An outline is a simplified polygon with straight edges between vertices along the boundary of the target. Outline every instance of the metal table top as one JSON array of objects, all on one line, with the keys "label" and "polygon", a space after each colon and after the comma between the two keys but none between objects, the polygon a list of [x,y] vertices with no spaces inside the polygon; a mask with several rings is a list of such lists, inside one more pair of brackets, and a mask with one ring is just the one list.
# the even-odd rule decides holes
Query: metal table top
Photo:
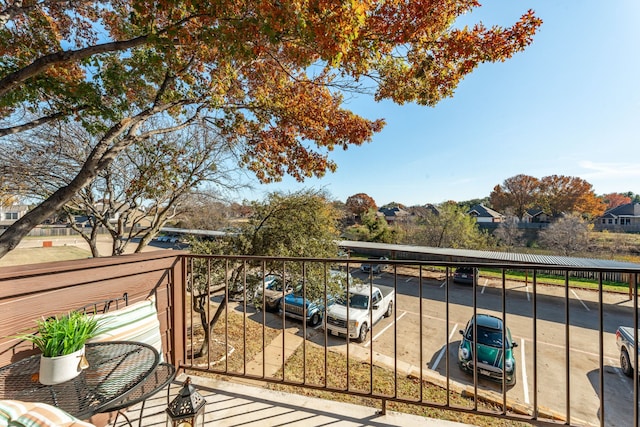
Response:
[{"label": "metal table top", "polygon": [[77,418],[85,419],[99,412],[113,402],[124,398],[139,384],[145,381],[159,364],[159,354],[153,347],[143,343],[118,341],[87,344],[85,354],[89,364],[89,368],[81,372],[79,376],[69,381],[55,385],[43,385],[38,380],[40,354],[16,362],[10,365],[0,368],[0,399],[8,399],[46,403],[59,407]]}]

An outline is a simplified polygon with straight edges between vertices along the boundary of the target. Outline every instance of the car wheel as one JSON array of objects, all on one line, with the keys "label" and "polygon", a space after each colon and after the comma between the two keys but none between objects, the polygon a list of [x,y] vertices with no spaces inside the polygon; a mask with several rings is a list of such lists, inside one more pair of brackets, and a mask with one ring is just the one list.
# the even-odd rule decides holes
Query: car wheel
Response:
[{"label": "car wheel", "polygon": [[311,326],[315,326],[319,324],[321,319],[319,313],[315,312],[310,319],[310,322],[309,322]]},{"label": "car wheel", "polygon": [[271,312],[276,312],[279,310],[280,302],[281,301],[275,301],[277,302],[268,303],[267,301],[266,306],[266,311]]},{"label": "car wheel", "polygon": [[365,341],[368,333],[368,327],[366,323],[365,323],[361,326],[360,331],[357,340],[357,342],[361,343]]},{"label": "car wheel", "polygon": [[620,356],[620,362],[621,368],[624,374],[629,377],[632,377],[633,371],[633,369],[630,362],[630,358],[626,350],[622,348]]},{"label": "car wheel", "polygon": [[277,313],[281,311],[282,307],[282,299],[278,300],[274,307],[274,312]]},{"label": "car wheel", "polygon": [[384,315],[384,317],[390,317],[393,313],[393,302],[391,301],[388,306],[386,311]]}]

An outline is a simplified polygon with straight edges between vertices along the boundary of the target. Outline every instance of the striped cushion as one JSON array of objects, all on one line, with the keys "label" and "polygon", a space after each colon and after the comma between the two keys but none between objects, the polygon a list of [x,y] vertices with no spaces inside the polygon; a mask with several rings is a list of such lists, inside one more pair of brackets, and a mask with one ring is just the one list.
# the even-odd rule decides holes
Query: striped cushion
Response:
[{"label": "striped cushion", "polygon": [[13,400],[0,400],[0,427],[7,427],[95,427],[94,425],[77,419],[66,412],[56,407],[44,403],[36,402],[24,402]]},{"label": "striped cushion", "polygon": [[101,314],[96,314],[95,317],[99,322],[99,326],[101,333],[87,342],[122,341],[135,341],[147,343],[158,350],[162,362],[162,343],[160,331],[160,324],[158,318],[154,299],[147,299],[147,300],[136,303],[121,309]]}]

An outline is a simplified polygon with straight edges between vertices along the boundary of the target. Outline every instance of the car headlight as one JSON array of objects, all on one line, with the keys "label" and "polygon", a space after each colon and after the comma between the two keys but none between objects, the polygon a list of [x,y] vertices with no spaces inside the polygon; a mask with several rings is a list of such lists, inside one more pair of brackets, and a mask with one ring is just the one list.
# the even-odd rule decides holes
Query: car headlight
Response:
[{"label": "car headlight", "polygon": [[469,349],[465,347],[460,347],[459,350],[459,358],[462,360],[470,360],[471,358],[471,353]]},{"label": "car headlight", "polygon": [[513,360],[509,359],[508,358],[505,362],[505,367],[506,371],[513,371],[514,364]]},{"label": "car headlight", "polygon": [[358,328],[359,324],[359,322],[355,320],[349,320],[348,324],[350,329],[355,330]]}]

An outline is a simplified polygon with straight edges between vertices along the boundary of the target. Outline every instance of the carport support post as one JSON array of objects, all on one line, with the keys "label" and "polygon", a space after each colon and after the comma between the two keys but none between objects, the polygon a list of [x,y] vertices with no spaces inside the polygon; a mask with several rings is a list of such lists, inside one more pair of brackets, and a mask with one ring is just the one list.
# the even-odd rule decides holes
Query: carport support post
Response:
[{"label": "carport support post", "polygon": [[637,287],[636,274],[632,273],[630,273],[629,276],[629,299],[630,301],[633,297],[633,290],[636,285]]}]

